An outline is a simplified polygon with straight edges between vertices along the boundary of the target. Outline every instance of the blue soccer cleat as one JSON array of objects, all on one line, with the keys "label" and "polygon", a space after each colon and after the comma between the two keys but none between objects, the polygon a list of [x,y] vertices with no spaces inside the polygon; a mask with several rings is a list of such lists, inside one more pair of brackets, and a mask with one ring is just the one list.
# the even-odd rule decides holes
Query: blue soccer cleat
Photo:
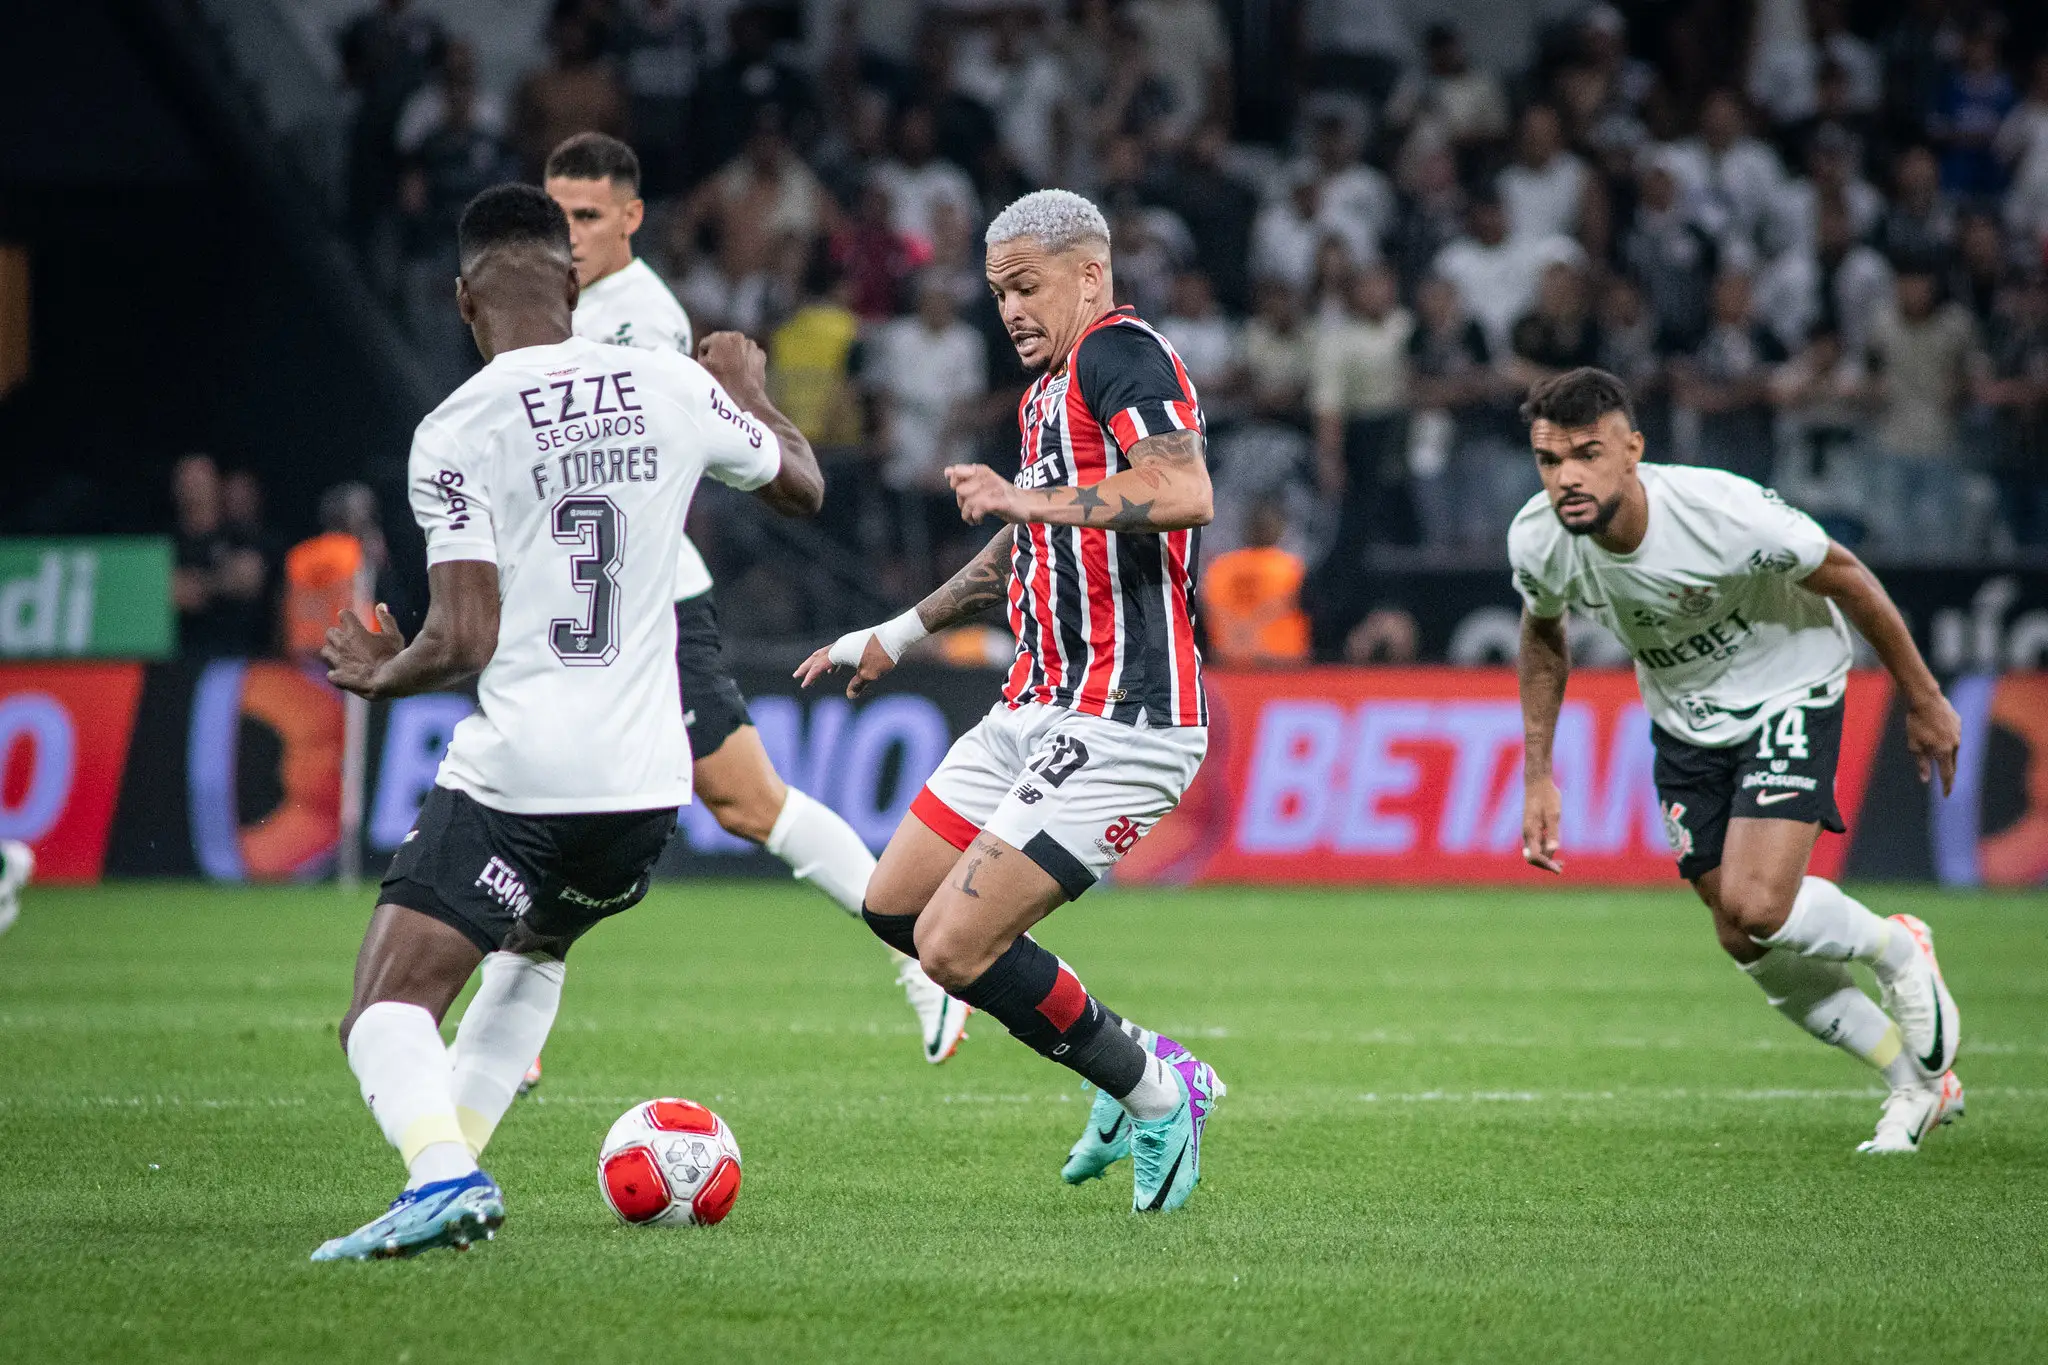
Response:
[{"label": "blue soccer cleat", "polygon": [[504,1220],[503,1194],[489,1174],[479,1171],[456,1179],[431,1183],[406,1191],[393,1201],[387,1213],[349,1234],[323,1243],[310,1257],[315,1261],[362,1260],[406,1257],[441,1246],[465,1251],[474,1240],[489,1240]]},{"label": "blue soccer cleat", "polygon": [[1162,1036],[1155,1048],[1156,1054],[1168,1063],[1182,1092],[1182,1103],[1163,1119],[1132,1122],[1131,1150],[1134,1161],[1134,1212],[1173,1211],[1185,1203],[1200,1178],[1200,1146],[1207,1119],[1226,1089],[1211,1068],[1173,1040]]},{"label": "blue soccer cleat", "polygon": [[1083,1134],[1073,1145],[1061,1173],[1062,1180],[1077,1185],[1104,1175],[1110,1166],[1131,1154],[1131,1121],[1121,1104],[1098,1087]]}]

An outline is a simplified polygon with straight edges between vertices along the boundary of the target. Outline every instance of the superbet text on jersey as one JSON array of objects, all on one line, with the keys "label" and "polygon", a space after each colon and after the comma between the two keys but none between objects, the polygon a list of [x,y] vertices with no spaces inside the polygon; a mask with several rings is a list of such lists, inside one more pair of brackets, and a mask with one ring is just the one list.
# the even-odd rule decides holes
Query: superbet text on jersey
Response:
[{"label": "superbet text on jersey", "polygon": [[[479,711],[459,724],[436,781],[494,809],[521,814],[645,810],[689,801],[691,766],[675,672],[673,594],[677,548],[695,486],[704,473],[740,489],[760,488],[779,472],[781,452],[776,436],[743,412],[704,368],[680,353],[633,350],[576,339],[502,353],[421,422],[410,457],[411,503],[427,542],[428,564],[478,559],[497,565],[501,603],[497,650],[478,681]],[[562,725],[565,715],[602,724]]]}]

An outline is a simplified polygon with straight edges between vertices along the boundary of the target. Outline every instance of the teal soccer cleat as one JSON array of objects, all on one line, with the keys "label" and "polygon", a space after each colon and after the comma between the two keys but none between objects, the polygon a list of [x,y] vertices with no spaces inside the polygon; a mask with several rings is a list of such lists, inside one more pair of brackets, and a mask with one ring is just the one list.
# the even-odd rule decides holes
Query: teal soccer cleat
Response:
[{"label": "teal soccer cleat", "polygon": [[1062,1180],[1077,1185],[1103,1176],[1112,1165],[1131,1154],[1131,1120],[1119,1102],[1098,1087],[1083,1134],[1073,1145],[1061,1173]]},{"label": "teal soccer cleat", "polygon": [[474,1240],[489,1240],[505,1218],[501,1191],[489,1174],[479,1171],[457,1179],[431,1183],[403,1192],[384,1215],[349,1234],[323,1243],[310,1257],[315,1261],[362,1260],[406,1257],[441,1246],[465,1251]]},{"label": "teal soccer cleat", "polygon": [[1172,1069],[1183,1096],[1180,1106],[1160,1120],[1132,1122],[1131,1150],[1134,1160],[1134,1212],[1173,1211],[1185,1203],[1200,1178],[1200,1148],[1206,1120],[1226,1089],[1210,1067],[1174,1041],[1162,1036],[1154,1050]]}]

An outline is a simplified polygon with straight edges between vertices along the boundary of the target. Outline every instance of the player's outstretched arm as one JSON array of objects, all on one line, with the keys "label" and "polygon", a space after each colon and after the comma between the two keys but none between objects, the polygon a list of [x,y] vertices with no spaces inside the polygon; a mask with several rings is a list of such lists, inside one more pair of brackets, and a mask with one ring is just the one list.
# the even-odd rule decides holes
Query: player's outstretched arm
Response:
[{"label": "player's outstretched arm", "polygon": [[806,687],[838,666],[856,669],[847,689],[848,698],[857,698],[868,685],[893,668],[909,645],[941,629],[973,618],[1006,598],[1011,574],[1012,528],[1006,525],[972,561],[912,609],[879,626],[853,631],[808,657],[793,674]]},{"label": "player's outstretched arm", "polygon": [[1922,657],[1899,610],[1873,572],[1849,550],[1830,539],[1826,559],[1800,583],[1807,590],[1832,600],[1871,646],[1898,686],[1907,703],[1907,741],[1923,783],[1938,773],[1944,795],[1951,791],[1961,739],[1960,720]]},{"label": "player's outstretched arm", "polygon": [[824,481],[816,456],[806,436],[768,397],[765,380],[766,355],[759,345],[738,332],[720,332],[707,335],[699,345],[697,358],[741,408],[772,430],[780,441],[781,467],[774,479],[754,492],[764,503],[785,516],[813,516],[823,507]]},{"label": "player's outstretched arm", "polygon": [[1552,744],[1564,696],[1570,663],[1564,616],[1540,617],[1525,608],[1522,615],[1518,667],[1519,692],[1525,728],[1523,857],[1533,866],[1557,874],[1564,870],[1557,856],[1560,846],[1561,797],[1552,775]]},{"label": "player's outstretched arm", "polygon": [[1213,518],[1213,492],[1204,454],[1204,438],[1194,430],[1174,430],[1135,441],[1126,455],[1130,467],[1092,485],[1041,490],[1020,489],[985,465],[953,465],[945,471],[965,521],[976,525],[991,515],[1002,521],[1093,527],[1127,533],[1169,532],[1207,525]]},{"label": "player's outstretched arm", "polygon": [[430,605],[419,634],[408,644],[385,605],[376,606],[377,630],[370,631],[353,611],[343,611],[339,623],[328,631],[322,653],[333,685],[375,701],[447,689],[481,673],[495,652],[499,623],[499,582],[496,564],[475,560],[451,560],[429,566]]}]

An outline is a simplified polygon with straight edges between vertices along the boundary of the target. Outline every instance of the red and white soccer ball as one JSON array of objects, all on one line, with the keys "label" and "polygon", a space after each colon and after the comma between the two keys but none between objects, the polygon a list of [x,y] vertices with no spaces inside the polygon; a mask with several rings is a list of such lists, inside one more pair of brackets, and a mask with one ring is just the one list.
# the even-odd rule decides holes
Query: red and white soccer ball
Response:
[{"label": "red and white soccer ball", "polygon": [[736,1200],[741,1186],[741,1155],[737,1142],[722,1119],[706,1107],[687,1099],[661,1098],[638,1104],[614,1122],[601,1147],[599,1168],[600,1187],[607,1203],[622,1221],[635,1225],[713,1225],[725,1218]]}]

